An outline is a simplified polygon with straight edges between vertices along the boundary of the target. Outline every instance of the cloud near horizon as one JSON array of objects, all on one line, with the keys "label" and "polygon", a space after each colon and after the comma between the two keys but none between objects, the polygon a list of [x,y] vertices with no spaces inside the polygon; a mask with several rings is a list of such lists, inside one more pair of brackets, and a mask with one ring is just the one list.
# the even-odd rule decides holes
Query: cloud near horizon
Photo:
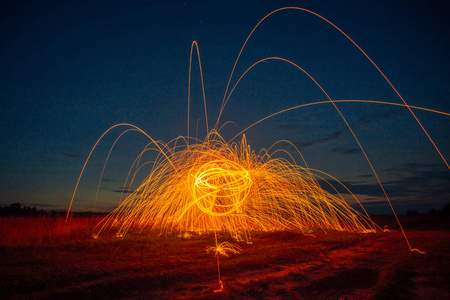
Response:
[{"label": "cloud near horizon", "polygon": [[60,158],[71,160],[84,161],[88,158],[88,155],[83,154],[67,153],[59,153],[56,155]]},{"label": "cloud near horizon", "polygon": [[[365,114],[354,121],[350,125],[355,134],[363,129],[367,129],[378,123],[391,120],[400,117],[400,115],[392,111],[372,111]],[[344,137],[351,136],[350,130],[346,127],[342,127],[321,138],[308,141],[301,140],[292,142],[297,148],[302,149],[319,145],[330,144]],[[275,127],[279,131],[284,131],[305,130],[304,126],[292,124],[280,124]],[[352,155],[360,152],[360,149],[346,149],[336,148],[331,151],[345,155]]]},{"label": "cloud near horizon", "polygon": [[[445,204],[450,202],[450,192],[447,187],[450,186],[450,171],[441,168],[437,168],[441,166],[437,164],[422,164],[410,163],[383,170],[389,174],[389,177],[393,176],[397,179],[382,182],[388,196],[391,200],[395,200],[396,205],[413,205],[421,201]],[[375,206],[382,203],[382,201],[376,200],[371,201],[370,196],[374,199],[386,198],[380,186],[374,179],[371,183],[361,183],[354,181],[341,181],[353,194],[362,195],[369,198],[364,199],[364,205]],[[342,194],[348,194],[348,191],[337,182],[332,180],[327,180]],[[331,193],[336,193],[326,182],[319,180],[321,187]],[[360,178],[369,178],[369,175],[365,175]]]}]

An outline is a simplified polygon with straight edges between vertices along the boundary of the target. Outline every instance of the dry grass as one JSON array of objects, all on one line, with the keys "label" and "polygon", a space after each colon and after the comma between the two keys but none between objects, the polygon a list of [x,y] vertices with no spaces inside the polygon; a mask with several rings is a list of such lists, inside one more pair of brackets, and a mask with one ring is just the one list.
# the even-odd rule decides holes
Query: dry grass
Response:
[{"label": "dry grass", "polygon": [[66,218],[61,216],[47,216],[43,215],[34,217],[6,217],[0,218],[0,246],[16,247],[25,246],[43,246],[52,243],[60,243],[66,241],[70,241],[71,238],[77,239],[90,236],[93,227],[99,222],[102,217],[97,216],[92,218],[84,217],[73,217],[66,221]]},{"label": "dry grass", "polygon": [[[238,243],[243,249],[242,253],[221,258],[221,271],[225,289],[223,293],[215,294],[214,290],[218,288],[216,262],[213,253],[206,253],[207,247],[214,245],[213,236],[203,235],[185,239],[176,235],[163,237],[154,232],[131,232],[122,240],[106,234],[97,239],[90,238],[91,219],[75,218],[70,229],[62,218],[48,219],[17,218],[1,220],[3,232],[10,224],[20,238],[10,239],[7,247],[2,238],[0,270],[0,293],[4,299],[54,298],[173,299],[284,299],[288,298],[307,299],[426,299],[430,297],[437,299],[448,299],[450,286],[449,231],[407,231],[412,244],[428,253],[424,255],[409,251],[401,233],[394,230],[388,233],[372,234],[358,234],[338,232],[317,233],[315,237],[302,235],[295,232],[255,233],[252,239],[253,244]],[[227,241],[227,236],[219,236],[220,241]],[[25,240],[28,235],[35,240]]]}]

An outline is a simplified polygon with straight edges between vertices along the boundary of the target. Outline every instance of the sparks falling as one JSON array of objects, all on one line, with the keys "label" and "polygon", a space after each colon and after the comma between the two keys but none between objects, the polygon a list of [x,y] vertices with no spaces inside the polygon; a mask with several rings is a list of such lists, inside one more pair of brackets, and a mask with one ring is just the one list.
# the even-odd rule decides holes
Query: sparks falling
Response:
[{"label": "sparks falling", "polygon": [[165,234],[182,231],[192,231],[202,233],[210,233],[216,231],[227,232],[237,240],[247,239],[252,231],[298,230],[306,234],[314,229],[333,230],[343,230],[361,232],[375,229],[375,224],[367,217],[360,214],[349,206],[341,197],[337,197],[322,189],[311,171],[283,158],[273,158],[268,151],[263,150],[258,154],[251,150],[244,135],[240,143],[226,143],[217,132],[211,131],[202,143],[179,146],[175,149],[164,147],[165,150],[153,164],[152,171],[145,181],[131,194],[100,224],[98,234],[103,228],[118,224],[118,235],[123,237],[132,226],[147,227],[158,230]]},{"label": "sparks falling", "polygon": [[[244,131],[269,118],[284,112],[306,106],[327,103],[332,105],[345,123],[371,168],[395,216],[394,210],[373,165],[345,117],[335,103],[356,101],[401,106],[405,107],[420,126],[447,166],[447,162],[412,110],[421,108],[409,106],[379,68],[359,46],[338,27],[320,15],[302,8],[288,7],[276,10],[268,14],[255,26],[242,46],[230,76],[217,120],[213,129],[209,129],[199,49],[196,42],[192,42],[189,71],[188,108],[190,103],[190,85],[192,58],[194,47],[197,51],[201,78],[207,134],[203,140],[193,139],[189,133],[189,107],[188,111],[187,134],[167,143],[154,140],[140,128],[130,124],[118,124],[107,130],[97,141],[84,165],[71,200],[70,211],[81,176],[94,150],[105,135],[113,129],[119,127],[126,128],[116,141],[124,134],[130,131],[137,131],[147,136],[150,142],[139,154],[130,169],[124,187],[132,187],[138,172],[145,166],[151,165],[151,170],[145,179],[105,218],[97,225],[94,235],[95,239],[105,228],[115,228],[119,237],[124,237],[131,228],[150,228],[166,235],[176,233],[188,235],[192,233],[214,233],[215,246],[207,249],[217,256],[220,290],[224,289],[220,277],[219,254],[240,253],[240,247],[226,242],[220,243],[217,238],[217,232],[229,234],[234,240],[250,242],[252,231],[268,231],[295,230],[305,234],[315,230],[332,230],[358,232],[373,232],[380,229],[366,214],[361,214],[351,207],[337,191],[335,187],[330,186],[336,193],[327,192],[318,182],[326,182],[328,175],[308,167],[299,150],[292,146],[303,160],[300,166],[288,151],[273,146],[257,153],[248,145]],[[247,69],[228,92],[236,65],[247,42],[259,25],[271,15],[284,10],[297,10],[314,15],[333,26],[339,33],[344,35],[373,65],[401,99],[404,104],[365,100],[333,100],[313,77],[295,63],[283,58],[271,57],[260,60]],[[247,72],[256,65],[269,60],[277,60],[285,62],[298,69],[310,78],[329,100],[314,102],[284,109],[254,123],[242,131],[233,139],[227,141],[220,135],[219,123],[223,110],[236,86]],[[156,152],[156,159],[146,162],[143,157],[148,152]],[[410,250],[419,251],[411,247],[399,221],[398,223]],[[239,136],[240,142],[233,142]],[[360,203],[355,196],[355,202]]]}]

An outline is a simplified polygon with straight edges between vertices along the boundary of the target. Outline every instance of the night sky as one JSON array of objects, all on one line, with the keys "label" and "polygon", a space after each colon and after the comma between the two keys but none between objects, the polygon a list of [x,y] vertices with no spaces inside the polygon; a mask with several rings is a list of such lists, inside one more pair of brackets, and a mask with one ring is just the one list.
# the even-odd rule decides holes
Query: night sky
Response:
[{"label": "night sky", "polygon": [[[426,1],[187,1],[3,1],[0,8],[1,19],[0,96],[1,100],[0,205],[7,205],[15,202],[44,209],[67,209],[85,159],[98,137],[111,126],[120,123],[130,123],[141,128],[156,140],[169,141],[186,133],[189,56],[192,40],[199,42],[210,126],[214,125],[231,71],[240,49],[251,30],[265,15],[280,7],[297,6],[311,10],[330,20],[346,33],[372,58],[410,105],[450,112],[450,44],[449,7]],[[283,11],[270,16],[255,32],[244,51],[232,79],[232,85],[250,65],[264,57],[279,56],[293,61],[314,77],[334,100],[361,99],[402,103],[393,90],[364,56],[338,31],[317,17],[302,11]],[[411,115],[404,107],[362,103],[337,103],[338,107],[351,125],[378,173],[397,212],[404,214],[408,208],[424,212],[441,208],[450,201],[450,172]],[[390,209],[365,159],[343,121],[331,104],[321,104],[291,111],[263,122],[246,132],[249,143],[256,151],[282,139],[289,140],[300,149],[310,168],[321,170],[339,179],[363,202],[370,213],[390,213]],[[324,95],[305,74],[284,62],[270,61],[258,65],[247,74],[232,94],[221,121],[234,121],[223,128],[223,137],[229,139],[246,127],[271,113],[296,105],[327,100]],[[116,206],[129,168],[148,141],[139,133],[129,133],[119,143],[111,155],[100,190],[98,208],[107,211]],[[112,144],[121,131],[117,130],[108,135],[98,148],[86,170],[75,199],[74,210],[91,210],[104,160]],[[434,140],[446,159],[450,160],[450,116],[415,110],[417,116]],[[198,64],[195,59],[192,76],[191,135],[204,138],[206,130]],[[288,144],[279,144],[288,151],[292,150]]]}]

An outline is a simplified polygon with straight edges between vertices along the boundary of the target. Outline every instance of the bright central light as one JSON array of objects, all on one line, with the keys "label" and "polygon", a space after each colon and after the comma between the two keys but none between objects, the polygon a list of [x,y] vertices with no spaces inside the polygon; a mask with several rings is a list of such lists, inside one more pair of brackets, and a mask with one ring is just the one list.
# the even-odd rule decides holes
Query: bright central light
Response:
[{"label": "bright central light", "polygon": [[191,186],[191,194],[199,209],[203,212],[213,216],[221,216],[235,212],[239,212],[241,206],[250,193],[251,181],[248,171],[238,164],[228,160],[215,160],[207,162],[197,170],[196,174],[192,176],[195,180]]},{"label": "bright central light", "polygon": [[219,231],[227,232],[237,240],[248,239],[250,231],[271,231],[295,229],[305,233],[315,229],[349,230],[359,232],[376,229],[371,220],[358,213],[340,197],[335,196],[321,188],[316,177],[308,169],[282,158],[274,158],[265,150],[258,154],[251,150],[244,135],[240,143],[226,143],[217,131],[212,130],[201,143],[172,147],[165,145],[163,149],[169,149],[154,162],[151,173],[132,194],[127,197],[99,226],[99,230],[112,225],[115,219],[118,225],[118,235],[123,236],[131,226],[148,227],[160,230],[162,234],[170,234],[176,231],[193,231],[205,233]]},{"label": "bright central light", "polygon": [[[111,213],[96,228],[95,237],[106,227],[117,227],[117,235],[123,237],[132,226],[159,230],[163,234],[171,234],[177,231],[189,235],[191,231],[202,233],[215,233],[215,247],[208,248],[216,253],[220,287],[219,291],[224,291],[220,277],[219,254],[240,253],[240,248],[227,242],[219,243],[217,239],[217,231],[227,232],[237,240],[249,239],[251,231],[297,230],[304,233],[314,230],[344,230],[356,232],[368,232],[380,229],[370,218],[359,213],[343,200],[337,189],[322,176],[334,178],[320,171],[309,169],[303,159],[305,167],[297,165],[289,150],[263,150],[258,154],[251,150],[244,134],[240,143],[231,142],[256,124],[282,113],[315,104],[331,103],[345,123],[368,163],[394,213],[394,209],[374,168],[351,126],[337,106],[336,102],[364,102],[405,106],[423,130],[449,169],[448,163],[409,106],[379,68],[359,46],[338,27],[323,17],[306,9],[294,7],[284,7],[269,13],[256,25],[248,36],[238,55],[227,85],[219,114],[214,129],[209,128],[199,49],[196,42],[192,42],[189,69],[187,134],[167,143],[156,141],[136,126],[129,124],[116,124],[106,131],[95,144],[86,161],[77,182],[68,211],[68,218],[80,179],[92,153],[105,134],[114,128],[121,126],[129,127],[119,137],[129,131],[137,131],[147,136],[151,141],[137,157],[127,176],[124,190],[130,190],[136,175],[143,166],[150,165],[151,171],[143,182]],[[316,80],[300,66],[289,60],[279,57],[266,57],[256,62],[245,71],[233,86],[230,85],[236,66],[247,42],[260,24],[271,15],[282,10],[298,10],[314,15],[331,25],[347,38],[376,68],[394,90],[404,104],[366,100],[333,100]],[[328,100],[299,105],[278,111],[253,123],[227,142],[220,135],[220,118],[232,93],[245,74],[258,64],[272,60],[285,62],[303,72],[321,90]],[[203,95],[205,114],[206,136],[203,141],[190,136],[190,98],[192,58],[194,47],[197,51]],[[156,159],[146,162],[143,156],[154,149],[157,153]],[[398,223],[411,251],[420,251],[411,247],[397,217]],[[329,186],[331,193],[321,187],[320,182]],[[276,152],[283,154],[275,157]],[[291,143],[300,155],[300,151]]]}]

